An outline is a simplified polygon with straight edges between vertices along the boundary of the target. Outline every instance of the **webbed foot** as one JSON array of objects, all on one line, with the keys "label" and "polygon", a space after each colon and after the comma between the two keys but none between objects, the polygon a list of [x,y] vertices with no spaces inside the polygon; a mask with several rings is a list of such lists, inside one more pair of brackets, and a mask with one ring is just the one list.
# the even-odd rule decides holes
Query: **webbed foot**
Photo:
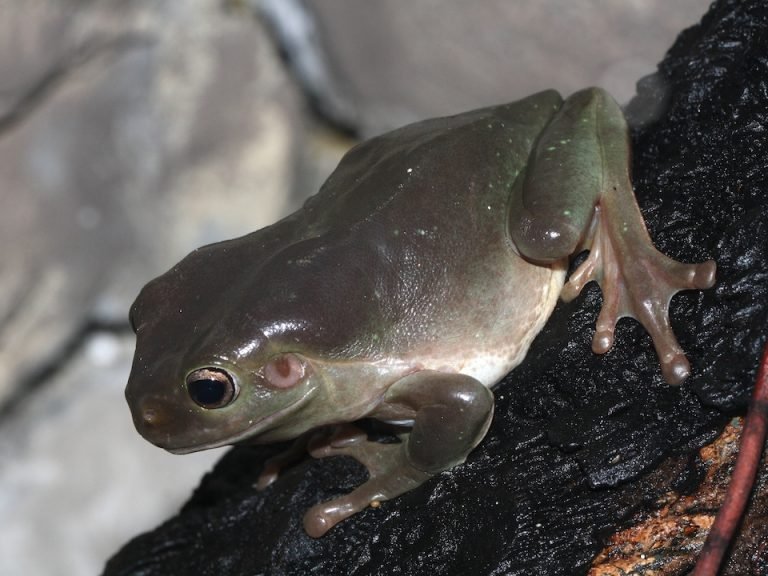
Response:
[{"label": "webbed foot", "polygon": [[418,486],[434,475],[415,468],[406,457],[403,443],[392,443],[386,444],[369,440],[365,432],[350,423],[334,427],[331,433],[324,438],[318,437],[313,438],[308,447],[311,455],[316,458],[344,455],[351,456],[368,469],[369,479],[358,488],[349,493],[328,501],[317,504],[308,510],[304,517],[304,528],[309,535],[315,538],[321,537],[336,524],[369,506],[377,506],[382,501],[393,498]]},{"label": "webbed foot", "polygon": [[369,440],[364,432],[350,423],[333,427],[329,433],[311,438],[308,444],[309,453],[316,458],[340,455],[352,456],[368,469],[369,479],[352,492],[314,506],[305,513],[304,524],[306,532],[313,537],[320,537],[338,523],[367,507],[400,495],[417,487],[433,476],[464,461],[467,455],[480,441],[487,431],[493,412],[493,394],[476,379],[460,374],[449,374],[431,371],[420,371],[404,377],[389,388],[378,408],[371,414],[372,418],[388,421],[413,420],[413,427],[396,435],[400,443],[383,443]]},{"label": "webbed foot", "polygon": [[[710,288],[715,282],[716,264],[711,260],[698,264],[686,264],[673,260],[660,252],[652,245],[638,210],[636,219],[626,208],[615,210],[610,199],[606,208],[602,203],[596,208],[594,228],[586,246],[590,251],[589,256],[576,270],[565,285],[561,295],[565,302],[575,298],[586,284],[593,280],[598,282],[603,293],[603,303],[597,322],[592,345],[593,351],[600,354],[607,352],[613,345],[616,322],[623,317],[632,317],[639,321],[650,334],[660,361],[662,374],[669,384],[681,384],[690,373],[690,365],[675,336],[669,321],[669,304],[673,295],[681,290]],[[603,210],[609,213],[613,207],[616,214],[603,214]]]}]

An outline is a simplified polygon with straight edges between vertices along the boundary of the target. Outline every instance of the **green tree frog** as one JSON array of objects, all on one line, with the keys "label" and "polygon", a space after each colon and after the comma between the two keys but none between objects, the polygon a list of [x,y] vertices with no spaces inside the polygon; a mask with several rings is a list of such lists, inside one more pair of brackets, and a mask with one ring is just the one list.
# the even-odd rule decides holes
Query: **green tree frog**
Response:
[{"label": "green tree frog", "polygon": [[[316,195],[285,219],[246,236],[201,247],[142,289],[129,314],[138,342],[126,393],[136,428],[149,442],[178,454],[238,443],[269,443],[297,439],[292,449],[268,462],[258,484],[263,489],[307,449],[315,457],[350,454],[368,468],[370,479],[350,493],[310,508],[303,519],[307,533],[316,538],[358,511],[411,490],[437,474],[461,463],[486,434],[495,406],[490,388],[521,361],[560,297],[572,300],[586,283],[596,279],[604,294],[592,348],[598,354],[611,349],[616,320],[627,315],[638,319],[652,336],[665,380],[678,385],[690,372],[689,364],[670,327],[667,305],[676,291],[712,287],[716,263],[682,264],[654,249],[633,194],[630,176],[630,145],[623,111],[605,91],[590,87],[563,100],[556,91],[545,91],[516,102],[412,124],[362,143],[350,150]],[[393,425],[400,443],[371,441],[353,422],[366,418]],[[590,254],[565,283],[569,257],[585,250]]]}]

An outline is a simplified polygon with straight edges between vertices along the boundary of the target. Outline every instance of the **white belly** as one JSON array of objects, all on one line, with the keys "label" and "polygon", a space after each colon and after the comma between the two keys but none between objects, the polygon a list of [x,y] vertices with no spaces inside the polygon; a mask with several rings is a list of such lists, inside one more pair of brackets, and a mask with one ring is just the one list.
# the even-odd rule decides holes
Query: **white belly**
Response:
[{"label": "white belly", "polygon": [[468,326],[454,345],[443,345],[439,353],[428,351],[415,357],[424,369],[455,372],[472,376],[488,387],[492,387],[523,360],[533,340],[546,323],[556,304],[565,280],[567,261],[548,268],[538,268],[534,291],[529,289],[522,299],[513,277],[494,297],[492,307],[485,301],[483,313],[488,320],[473,329]]}]

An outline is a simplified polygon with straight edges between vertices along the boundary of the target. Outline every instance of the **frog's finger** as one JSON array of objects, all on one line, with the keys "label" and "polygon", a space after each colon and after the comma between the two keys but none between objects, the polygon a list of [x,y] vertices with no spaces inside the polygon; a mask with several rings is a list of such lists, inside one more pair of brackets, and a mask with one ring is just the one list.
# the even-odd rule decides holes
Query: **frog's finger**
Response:
[{"label": "frog's finger", "polygon": [[[424,472],[406,464],[404,459],[395,458],[390,462],[398,464],[390,472],[377,475],[371,474],[371,479],[350,493],[314,506],[307,511],[304,517],[304,528],[308,535],[314,538],[319,538],[338,523],[370,506],[375,506],[381,502],[398,496],[420,485],[433,476],[433,474]],[[402,455],[402,450],[397,451]]]},{"label": "frog's finger", "polygon": [[391,420],[400,420],[402,416],[414,420],[411,432],[398,434],[401,443],[383,444],[368,440],[351,425],[341,426],[331,433],[323,443],[309,447],[313,456],[320,457],[342,454],[352,456],[368,468],[369,480],[352,492],[316,506],[309,510],[304,519],[304,526],[309,536],[320,537],[340,521],[362,510],[373,503],[393,498],[418,486],[436,474],[463,462],[468,454],[480,441],[486,432],[493,414],[493,394],[476,379],[462,374],[423,370],[405,376],[390,387],[383,400],[380,413],[371,416]]},{"label": "frog's finger", "polygon": [[255,488],[260,491],[265,489],[277,480],[281,472],[285,469],[294,465],[303,459],[307,451],[307,445],[313,433],[309,433],[300,436],[285,450],[266,460],[263,468],[258,477]]},{"label": "frog's finger", "polygon": [[323,536],[338,523],[364,509],[369,503],[365,497],[355,498],[350,494],[330,501],[315,505],[306,512],[303,522],[305,531],[310,537],[319,538]]}]

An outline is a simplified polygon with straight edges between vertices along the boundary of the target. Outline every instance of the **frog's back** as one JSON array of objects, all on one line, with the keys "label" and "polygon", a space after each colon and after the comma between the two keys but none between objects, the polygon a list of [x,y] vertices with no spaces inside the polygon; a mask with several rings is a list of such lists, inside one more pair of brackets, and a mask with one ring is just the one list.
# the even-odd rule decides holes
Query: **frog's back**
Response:
[{"label": "frog's back", "polygon": [[[270,265],[270,278],[284,274],[285,281],[271,284],[275,299],[293,281],[296,307],[322,299],[322,311],[301,310],[294,317],[314,317],[322,313],[325,338],[319,344],[326,354],[345,358],[381,356],[388,357],[405,351],[424,360],[432,357],[436,368],[459,350],[469,358],[474,354],[467,340],[495,334],[508,339],[510,324],[499,320],[502,309],[510,322],[537,323],[552,305],[551,285],[563,280],[550,278],[550,269],[530,272],[514,252],[506,233],[509,192],[519,171],[524,167],[535,139],[561,101],[558,93],[548,92],[508,105],[478,110],[457,116],[424,121],[367,141],[349,152],[315,197],[310,198],[297,216],[296,231],[301,238]],[[516,355],[500,341],[482,343],[497,355]],[[516,345],[529,346],[514,335]]]},{"label": "frog's back", "polygon": [[403,127],[359,144],[348,152],[317,194],[309,199],[303,208],[304,236],[308,237],[329,229],[358,227],[364,235],[371,233],[365,226],[372,221],[381,225],[400,224],[397,228],[419,228],[424,219],[441,219],[455,224],[458,218],[487,210],[488,201],[506,201],[511,185],[526,162],[535,140],[563,99],[554,91],[545,91],[514,103],[480,109],[453,116],[430,119]]},{"label": "frog's back", "polygon": [[[509,189],[526,162],[535,139],[561,100],[556,92],[544,92],[516,103],[417,123],[362,143],[348,153],[317,195],[309,199],[302,209],[274,225],[236,239],[200,248],[153,284],[170,308],[167,315],[179,322],[195,319],[189,326],[168,325],[168,334],[181,330],[199,333],[198,350],[217,350],[223,340],[252,344],[257,340],[328,358],[418,361],[422,367],[451,368],[483,377],[487,356],[496,357],[492,376],[480,378],[488,383],[526,350],[531,337],[514,334],[517,326],[539,325],[553,305],[552,286],[557,284],[549,269],[533,267],[516,256],[506,233]],[[207,303],[226,300],[228,313]],[[190,311],[182,316],[171,313],[178,308]]]}]

